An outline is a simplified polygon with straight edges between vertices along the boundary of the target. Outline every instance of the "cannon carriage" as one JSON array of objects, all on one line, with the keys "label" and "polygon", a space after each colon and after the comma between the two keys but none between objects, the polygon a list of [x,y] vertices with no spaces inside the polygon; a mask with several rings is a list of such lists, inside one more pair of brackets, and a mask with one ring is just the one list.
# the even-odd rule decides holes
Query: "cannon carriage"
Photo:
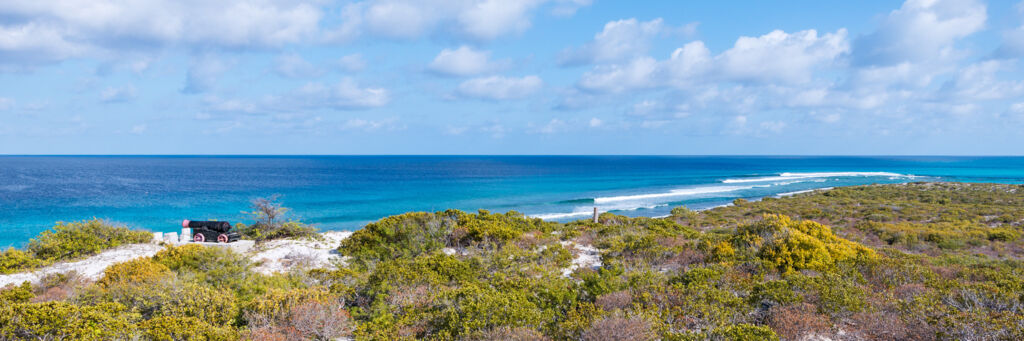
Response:
[{"label": "cannon carriage", "polygon": [[241,237],[239,233],[231,230],[231,224],[225,221],[196,221],[184,220],[182,226],[193,229],[193,242],[208,242],[227,243],[239,240]]}]

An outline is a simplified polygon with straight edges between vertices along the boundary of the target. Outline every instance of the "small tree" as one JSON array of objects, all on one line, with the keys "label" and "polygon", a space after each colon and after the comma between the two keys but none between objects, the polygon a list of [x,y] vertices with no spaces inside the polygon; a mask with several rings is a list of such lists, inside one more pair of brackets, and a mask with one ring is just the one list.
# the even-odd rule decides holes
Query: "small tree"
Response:
[{"label": "small tree", "polygon": [[264,230],[273,230],[278,229],[282,225],[284,216],[290,210],[281,205],[278,201],[280,196],[276,194],[269,197],[263,198],[259,198],[252,200],[251,205],[253,211],[249,212],[256,220],[254,227],[258,227]]},{"label": "small tree", "polygon": [[238,230],[245,238],[252,239],[259,241],[273,239],[297,237],[305,237],[314,236],[317,231],[316,228],[297,221],[287,220],[286,216],[289,209],[282,206],[278,200],[279,196],[275,194],[269,197],[263,198],[252,199],[251,206],[252,211],[246,212],[256,221],[250,226],[239,226]]}]

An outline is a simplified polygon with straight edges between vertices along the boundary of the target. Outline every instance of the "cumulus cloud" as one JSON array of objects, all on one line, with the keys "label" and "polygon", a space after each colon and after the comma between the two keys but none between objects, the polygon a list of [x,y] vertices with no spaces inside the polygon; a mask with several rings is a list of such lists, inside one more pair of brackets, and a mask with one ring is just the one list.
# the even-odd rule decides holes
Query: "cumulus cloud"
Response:
[{"label": "cumulus cloud", "polygon": [[342,41],[349,40],[364,34],[380,37],[399,39],[411,39],[429,35],[433,33],[446,33],[481,41],[493,40],[499,37],[521,33],[532,26],[532,18],[537,9],[547,3],[553,3],[556,8],[564,9],[559,13],[568,15],[580,7],[589,5],[590,1],[580,0],[475,0],[455,1],[434,0],[368,0],[347,5],[342,11],[342,23],[328,33],[329,39]]},{"label": "cumulus cloud", "polygon": [[332,87],[321,83],[311,83],[304,86],[295,92],[295,100],[302,102],[295,104],[310,107],[327,107],[346,110],[353,109],[362,109],[385,106],[391,101],[390,93],[387,89],[375,87],[361,87],[354,79],[346,77]]},{"label": "cumulus cloud", "polygon": [[945,99],[955,98],[965,100],[993,100],[1018,97],[1024,94],[1024,82],[1013,80],[1000,79],[1000,76],[1012,70],[1007,61],[989,60],[970,65],[961,69],[954,78],[943,84],[937,97]]},{"label": "cumulus cloud", "polygon": [[837,57],[849,51],[845,29],[841,29],[834,33],[829,33],[819,37],[815,30],[807,30],[788,34],[780,29],[758,37],[740,37],[733,47],[716,58],[722,73],[725,77],[736,80],[768,82],[807,82],[817,67],[833,63]]},{"label": "cumulus cloud", "polygon": [[462,46],[456,49],[443,49],[428,66],[429,70],[438,74],[452,76],[471,76],[494,71],[502,66],[500,62],[493,62],[489,60],[490,56],[490,51],[479,51],[467,46]]},{"label": "cumulus cloud", "polygon": [[656,86],[658,81],[654,79],[659,64],[655,59],[648,57],[642,57],[633,60],[624,65],[615,64],[598,66],[594,70],[584,73],[577,85],[582,89],[593,92],[610,92],[615,93],[638,89],[649,88]]},{"label": "cumulus cloud", "polygon": [[342,130],[360,130],[368,132],[383,130],[391,131],[404,129],[406,126],[399,124],[398,118],[390,118],[378,120],[356,119],[348,119],[341,127]]},{"label": "cumulus cloud", "polygon": [[126,46],[167,46],[181,44],[229,48],[274,47],[303,40],[316,34],[322,11],[312,2],[285,0],[246,1],[240,0],[216,1],[190,0],[120,1],[110,0],[66,0],[46,1],[14,0],[0,3],[0,16],[11,19],[0,25],[0,57],[6,60],[17,59],[19,55],[32,54],[45,60],[60,60],[91,52],[122,49]]},{"label": "cumulus cloud", "polygon": [[559,63],[563,65],[574,65],[598,62],[612,62],[625,60],[646,54],[650,48],[651,39],[663,31],[665,26],[661,18],[643,22],[630,18],[606,23],[602,31],[596,34],[592,41],[578,48],[570,48],[562,51],[559,56]]},{"label": "cumulus cloud", "polygon": [[819,36],[815,29],[789,33],[777,30],[758,37],[740,37],[731,48],[714,57],[701,40],[691,42],[675,50],[669,59],[661,61],[648,57],[637,57],[624,64],[599,65],[584,74],[577,85],[584,90],[617,93],[631,90],[670,86],[684,87],[695,84],[711,82],[782,83],[803,83],[811,80],[815,72],[823,68],[835,65],[840,57],[849,52],[849,46],[844,29]]},{"label": "cumulus cloud", "polygon": [[874,33],[858,38],[854,44],[854,62],[859,65],[890,65],[905,62],[917,62],[933,58],[951,56],[955,41],[980,31],[984,27],[987,17],[985,4],[975,0],[907,0],[900,8],[888,14]]},{"label": "cumulus cloud", "polygon": [[543,81],[537,76],[532,75],[519,78],[513,77],[494,76],[470,79],[463,82],[459,85],[457,91],[460,96],[470,98],[493,100],[502,100],[521,99],[530,96],[543,87]]}]

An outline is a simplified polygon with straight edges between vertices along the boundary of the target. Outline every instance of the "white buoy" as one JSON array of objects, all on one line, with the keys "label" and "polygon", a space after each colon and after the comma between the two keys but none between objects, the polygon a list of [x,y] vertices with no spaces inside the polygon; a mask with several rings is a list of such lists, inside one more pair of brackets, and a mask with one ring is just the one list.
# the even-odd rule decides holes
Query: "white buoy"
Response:
[{"label": "white buoy", "polygon": [[180,242],[184,243],[191,242],[193,239],[192,229],[185,227],[187,228],[182,228],[182,230],[180,238]]}]

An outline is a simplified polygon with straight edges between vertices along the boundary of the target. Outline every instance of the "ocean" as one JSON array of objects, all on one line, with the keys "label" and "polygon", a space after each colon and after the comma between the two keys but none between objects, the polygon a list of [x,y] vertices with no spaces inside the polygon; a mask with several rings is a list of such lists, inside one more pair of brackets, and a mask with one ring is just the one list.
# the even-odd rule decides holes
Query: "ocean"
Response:
[{"label": "ocean", "polygon": [[56,222],[100,218],[135,228],[157,231],[177,231],[182,219],[214,219],[251,222],[246,212],[252,199],[277,195],[293,217],[326,230],[354,230],[383,217],[411,211],[437,211],[452,208],[473,212],[481,208],[496,212],[515,210],[531,216],[558,221],[586,219],[594,208],[629,216],[664,216],[675,206],[704,209],[727,204],[737,198],[756,199],[836,186],[917,181],[947,181],[1024,183],[1024,157],[856,157],[670,156],[0,156],[0,246],[21,246],[38,233],[53,226]]}]

